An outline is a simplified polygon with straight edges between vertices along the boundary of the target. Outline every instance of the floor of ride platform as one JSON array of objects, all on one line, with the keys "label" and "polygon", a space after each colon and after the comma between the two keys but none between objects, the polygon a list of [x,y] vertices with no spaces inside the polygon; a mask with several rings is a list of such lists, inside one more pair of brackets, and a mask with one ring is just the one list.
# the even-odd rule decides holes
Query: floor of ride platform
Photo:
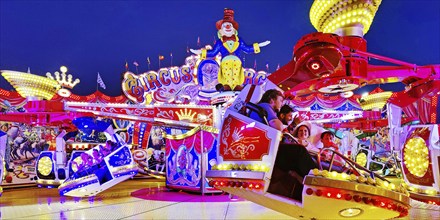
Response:
[{"label": "floor of ride platform", "polygon": [[[227,195],[221,194],[207,194],[203,195],[165,189],[165,184],[162,180],[143,179],[127,180],[93,197],[87,198],[63,197],[59,196],[57,187],[53,189],[32,187],[9,189],[5,189],[0,200],[0,219],[125,219],[272,219],[294,219],[288,216],[240,198],[231,198]],[[439,210],[412,208],[409,216],[404,219],[440,219]]]}]

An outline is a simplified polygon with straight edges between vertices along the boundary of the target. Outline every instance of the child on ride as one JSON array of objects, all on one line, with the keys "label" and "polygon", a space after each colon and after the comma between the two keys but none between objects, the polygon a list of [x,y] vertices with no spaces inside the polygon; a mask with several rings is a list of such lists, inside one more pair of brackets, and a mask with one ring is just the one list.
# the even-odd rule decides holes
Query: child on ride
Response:
[{"label": "child on ride", "polygon": [[[317,148],[322,149],[331,149],[335,151],[339,152],[339,147],[338,145],[334,143],[334,140],[335,136],[333,132],[329,131],[324,131],[321,135],[321,144],[317,146]],[[328,151],[322,151],[321,156],[323,161],[329,161],[331,160],[332,152]],[[336,155],[335,154],[334,160],[334,164],[338,166],[343,166],[344,162],[343,159]]]}]

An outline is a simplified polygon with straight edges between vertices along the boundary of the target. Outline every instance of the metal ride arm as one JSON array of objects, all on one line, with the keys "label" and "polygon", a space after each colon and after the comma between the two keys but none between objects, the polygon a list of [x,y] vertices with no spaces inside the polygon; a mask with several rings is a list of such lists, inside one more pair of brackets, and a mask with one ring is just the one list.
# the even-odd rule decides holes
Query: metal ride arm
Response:
[{"label": "metal ride arm", "polygon": [[348,50],[353,54],[351,55],[360,55],[365,56],[379,60],[387,62],[404,66],[408,67],[413,69],[413,71],[417,71],[417,67],[419,67],[415,64],[413,64],[402,61],[396,59],[390,58],[383,56],[379,55],[364,51],[353,49],[345,46],[341,46],[345,49]]},{"label": "metal ride arm", "polygon": [[[92,103],[70,102],[66,102],[64,109],[70,112],[93,114],[95,116],[108,117],[127,120],[132,120],[158,124],[171,124],[177,126],[189,127],[193,128],[199,126],[200,124],[217,127],[217,120],[215,112],[216,110],[214,106],[207,105],[203,106],[189,105],[170,105],[166,104],[160,105],[144,105],[122,104],[116,104],[108,103],[110,104]],[[192,119],[188,122],[187,120],[180,120],[189,115]],[[195,112],[199,113],[193,117],[190,115],[195,113]],[[169,113],[173,111],[173,115]]]},{"label": "metal ride arm", "polygon": [[[4,166],[5,162],[5,153],[7,141],[7,136],[5,132],[0,131],[0,186],[3,180],[3,175],[4,177],[6,167]],[[0,187],[0,197],[2,194],[3,190],[1,186]]]},{"label": "metal ride arm", "polygon": [[62,130],[58,135],[56,138],[56,164],[59,168],[60,167],[64,168],[67,163],[66,150],[66,144],[64,138],[67,132],[64,130]]}]

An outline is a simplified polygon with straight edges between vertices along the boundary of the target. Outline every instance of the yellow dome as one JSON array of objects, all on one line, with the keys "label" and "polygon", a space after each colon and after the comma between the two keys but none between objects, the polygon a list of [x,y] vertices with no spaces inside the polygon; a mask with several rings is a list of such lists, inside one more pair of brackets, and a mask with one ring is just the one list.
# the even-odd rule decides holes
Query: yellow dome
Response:
[{"label": "yellow dome", "polygon": [[337,0],[315,0],[310,10],[310,14],[309,14],[312,25],[320,32],[327,33],[336,33],[339,29],[349,27],[359,27],[363,32],[362,34],[366,34],[371,26],[373,19],[378,8],[381,3],[381,0],[343,0],[345,1]]},{"label": "yellow dome", "polygon": [[57,81],[49,78],[28,73],[14,71],[4,70],[1,71],[3,76],[14,88],[21,96],[25,98],[34,97],[40,100],[47,99],[45,100],[50,100],[61,87]]}]

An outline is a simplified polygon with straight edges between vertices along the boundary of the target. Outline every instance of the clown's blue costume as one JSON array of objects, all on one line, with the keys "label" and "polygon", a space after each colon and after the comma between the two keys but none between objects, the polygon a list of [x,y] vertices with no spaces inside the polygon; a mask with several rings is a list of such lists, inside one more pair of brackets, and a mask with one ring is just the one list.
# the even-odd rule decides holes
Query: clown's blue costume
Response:
[{"label": "clown's blue costume", "polygon": [[233,89],[237,86],[241,86],[244,81],[244,75],[242,65],[241,51],[247,54],[252,53],[259,53],[260,49],[258,43],[254,43],[253,46],[246,45],[244,41],[236,35],[234,35],[235,40],[231,40],[223,41],[223,39],[217,40],[215,45],[213,49],[211,50],[202,49],[201,59],[205,59],[207,57],[215,57],[220,52],[222,56],[221,64],[221,68],[218,75],[218,82],[224,85],[229,85]]},{"label": "clown's blue costume", "polygon": [[[206,57],[215,57],[219,52],[222,55],[221,66],[218,76],[218,82],[224,85],[228,85],[233,91],[235,87],[243,85],[244,79],[244,75],[242,65],[241,51],[247,54],[252,53],[260,53],[260,47],[258,43],[254,43],[252,46],[245,44],[243,40],[237,36],[238,23],[234,19],[234,11],[231,9],[224,9],[224,18],[216,22],[216,26],[218,30],[219,41],[218,39],[212,50],[201,49],[201,59],[206,59]],[[230,34],[224,34],[228,32]]]}]

